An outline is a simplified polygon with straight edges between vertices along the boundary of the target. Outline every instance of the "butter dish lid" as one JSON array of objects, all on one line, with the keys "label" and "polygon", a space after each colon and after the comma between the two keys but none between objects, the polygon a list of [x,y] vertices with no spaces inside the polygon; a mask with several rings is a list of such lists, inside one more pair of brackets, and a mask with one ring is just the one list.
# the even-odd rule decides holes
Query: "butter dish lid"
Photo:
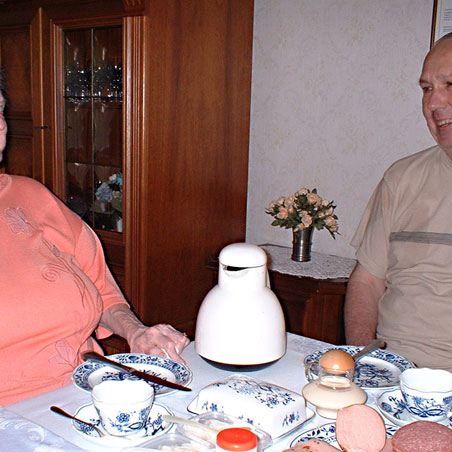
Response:
[{"label": "butter dish lid", "polygon": [[290,390],[271,383],[259,380],[247,375],[235,374],[208,385],[201,390],[187,408],[190,413],[199,414],[207,412],[216,412],[225,414],[246,422],[268,433],[273,440],[292,431],[313,415],[312,410],[307,409],[305,399],[300,395]]}]

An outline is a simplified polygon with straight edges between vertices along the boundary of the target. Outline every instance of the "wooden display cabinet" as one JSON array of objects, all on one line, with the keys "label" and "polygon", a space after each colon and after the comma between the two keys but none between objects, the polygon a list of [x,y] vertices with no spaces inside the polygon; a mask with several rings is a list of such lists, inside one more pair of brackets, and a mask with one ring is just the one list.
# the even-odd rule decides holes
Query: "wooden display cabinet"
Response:
[{"label": "wooden display cabinet", "polygon": [[[2,171],[32,177],[44,183],[94,227],[101,239],[111,268],[137,315],[147,324],[168,323],[192,335],[199,305],[211,286],[211,276],[205,265],[205,256],[218,252],[228,243],[245,239],[252,49],[253,1],[169,0],[4,0],[0,5],[0,61],[7,83],[8,146]],[[100,206],[95,193],[103,182],[118,172],[123,175],[122,198],[122,227],[112,217],[112,205]],[[115,87],[113,80],[118,77],[121,64],[122,83]]]}]

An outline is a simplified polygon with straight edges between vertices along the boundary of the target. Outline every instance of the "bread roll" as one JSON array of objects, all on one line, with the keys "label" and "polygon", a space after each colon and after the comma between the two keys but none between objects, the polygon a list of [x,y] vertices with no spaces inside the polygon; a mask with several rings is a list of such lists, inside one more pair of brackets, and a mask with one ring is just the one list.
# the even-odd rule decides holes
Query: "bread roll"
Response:
[{"label": "bread roll", "polygon": [[385,447],[386,437],[386,428],[383,420],[377,411],[368,405],[356,404],[338,410],[336,422],[336,438],[339,445],[345,452],[379,452]]},{"label": "bread roll", "polygon": [[283,452],[338,452],[338,449],[330,445],[326,442],[321,440],[315,439],[311,439],[311,440],[297,444],[292,448],[284,450]]},{"label": "bread roll", "polygon": [[392,438],[392,445],[394,452],[452,452],[452,429],[438,423],[429,421],[417,421],[401,427]]}]

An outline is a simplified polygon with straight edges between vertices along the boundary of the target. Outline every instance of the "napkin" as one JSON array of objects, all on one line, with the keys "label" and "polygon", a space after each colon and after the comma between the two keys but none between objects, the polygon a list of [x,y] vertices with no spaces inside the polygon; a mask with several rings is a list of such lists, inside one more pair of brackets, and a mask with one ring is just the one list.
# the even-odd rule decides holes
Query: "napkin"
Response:
[{"label": "napkin", "polygon": [[0,406],[0,428],[1,450],[9,451],[32,452],[83,452],[83,449],[78,447],[40,426]]}]

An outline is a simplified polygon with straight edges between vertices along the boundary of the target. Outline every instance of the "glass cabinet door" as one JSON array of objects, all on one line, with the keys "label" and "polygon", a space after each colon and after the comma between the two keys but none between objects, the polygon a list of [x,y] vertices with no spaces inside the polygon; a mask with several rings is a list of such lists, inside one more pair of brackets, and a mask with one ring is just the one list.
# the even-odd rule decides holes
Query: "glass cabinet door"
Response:
[{"label": "glass cabinet door", "polygon": [[65,121],[64,134],[65,195],[67,205],[95,229],[122,232],[123,178],[122,161],[123,138],[122,133],[123,99],[122,66],[122,27],[118,26],[64,30],[64,115]]}]

